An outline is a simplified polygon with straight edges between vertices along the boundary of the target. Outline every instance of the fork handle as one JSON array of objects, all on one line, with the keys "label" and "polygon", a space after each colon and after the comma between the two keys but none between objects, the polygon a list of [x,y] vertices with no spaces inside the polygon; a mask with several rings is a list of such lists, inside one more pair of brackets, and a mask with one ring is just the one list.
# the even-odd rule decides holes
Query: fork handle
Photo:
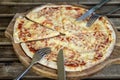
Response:
[{"label": "fork handle", "polygon": [[120,7],[117,8],[112,10],[105,15],[107,15],[111,14],[119,10],[120,10]]},{"label": "fork handle", "polygon": [[14,80],[20,80],[29,70],[34,64],[30,64],[28,68],[23,72],[17,76]]},{"label": "fork handle", "polygon": [[95,10],[99,8],[103,5],[109,1],[111,0],[101,0],[99,4],[97,4],[94,8],[93,6],[94,10]]}]

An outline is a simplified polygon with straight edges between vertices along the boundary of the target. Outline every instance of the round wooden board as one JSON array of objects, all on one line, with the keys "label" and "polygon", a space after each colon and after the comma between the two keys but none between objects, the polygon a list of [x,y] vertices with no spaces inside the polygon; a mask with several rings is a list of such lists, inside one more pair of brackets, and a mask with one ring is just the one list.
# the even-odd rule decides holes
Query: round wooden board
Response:
[{"label": "round wooden board", "polygon": [[[109,65],[114,62],[119,60],[120,62],[120,54],[119,49],[120,47],[116,46],[115,47],[115,48],[113,52],[110,57],[103,62],[93,67],[81,72],[77,71],[79,72],[66,72],[67,76],[67,78],[83,78],[88,76],[94,74],[104,68],[104,67]],[[40,75],[51,78],[56,79],[57,77],[57,70],[44,66],[40,64],[37,64],[32,67],[33,72],[34,72]],[[20,45],[20,44],[13,43],[13,46],[16,53],[18,57],[22,63],[22,65],[23,63],[26,67],[30,65],[31,60],[25,53],[22,49]]]},{"label": "round wooden board", "polygon": [[[120,40],[119,35],[120,37],[120,32],[119,32],[115,29],[116,30],[117,40],[116,45],[114,49],[112,54],[111,54],[109,58],[108,58],[103,62],[97,65],[95,65],[95,66],[80,72],[81,71],[73,72],[66,72],[67,78],[69,79],[73,79],[71,80],[76,79],[83,78],[88,76],[94,74],[102,69],[106,66],[108,66],[108,64],[110,64],[116,61],[120,61],[120,51],[119,53],[120,46],[120,42],[119,42]],[[20,13],[16,14],[10,23],[8,27],[5,32],[5,35],[12,40],[12,43],[17,56],[18,56],[19,59],[26,67],[30,65],[31,60],[25,53],[21,47],[20,44],[17,44],[13,42],[13,35],[12,37],[13,33],[13,28],[16,17],[18,17],[20,15],[24,15],[24,13]],[[50,78],[57,79],[57,70],[44,66],[40,64],[37,64],[32,67],[33,72],[34,72],[40,75]]]}]

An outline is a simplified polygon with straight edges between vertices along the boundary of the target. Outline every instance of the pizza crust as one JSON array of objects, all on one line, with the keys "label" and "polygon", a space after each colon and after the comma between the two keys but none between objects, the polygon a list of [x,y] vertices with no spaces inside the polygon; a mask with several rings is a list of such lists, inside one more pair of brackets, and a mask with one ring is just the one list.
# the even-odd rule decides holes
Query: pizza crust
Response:
[{"label": "pizza crust", "polygon": [[[18,23],[19,23],[17,19],[16,20],[14,26],[13,36],[14,40],[15,43],[19,43],[20,41],[19,37],[18,36],[18,29],[17,31]],[[20,18],[24,18],[21,16],[17,17]]]}]

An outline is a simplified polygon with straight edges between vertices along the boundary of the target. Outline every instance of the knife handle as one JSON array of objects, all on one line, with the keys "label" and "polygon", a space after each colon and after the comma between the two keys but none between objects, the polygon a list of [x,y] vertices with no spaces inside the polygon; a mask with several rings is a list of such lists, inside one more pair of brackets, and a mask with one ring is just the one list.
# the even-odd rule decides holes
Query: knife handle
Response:
[{"label": "knife handle", "polygon": [[101,0],[99,4],[97,4],[94,8],[93,6],[94,10],[95,10],[99,8],[103,5],[109,1],[111,0]]}]

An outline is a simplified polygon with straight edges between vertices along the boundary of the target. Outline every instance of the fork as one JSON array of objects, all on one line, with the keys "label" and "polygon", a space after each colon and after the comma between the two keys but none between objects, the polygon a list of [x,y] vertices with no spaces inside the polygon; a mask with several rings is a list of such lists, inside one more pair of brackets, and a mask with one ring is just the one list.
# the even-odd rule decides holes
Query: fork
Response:
[{"label": "fork", "polygon": [[120,7],[117,8],[112,10],[104,14],[99,15],[101,14],[93,14],[89,19],[89,20],[86,25],[88,27],[90,27],[99,17],[111,14],[119,10],[120,8]]},{"label": "fork", "polygon": [[26,73],[27,73],[30,68],[39,61],[41,61],[39,60],[43,58],[42,57],[46,54],[50,53],[51,51],[49,47],[45,47],[47,48],[43,48],[37,51],[34,55],[31,63],[27,69],[21,74],[17,76],[14,80],[20,80],[25,74]]}]

